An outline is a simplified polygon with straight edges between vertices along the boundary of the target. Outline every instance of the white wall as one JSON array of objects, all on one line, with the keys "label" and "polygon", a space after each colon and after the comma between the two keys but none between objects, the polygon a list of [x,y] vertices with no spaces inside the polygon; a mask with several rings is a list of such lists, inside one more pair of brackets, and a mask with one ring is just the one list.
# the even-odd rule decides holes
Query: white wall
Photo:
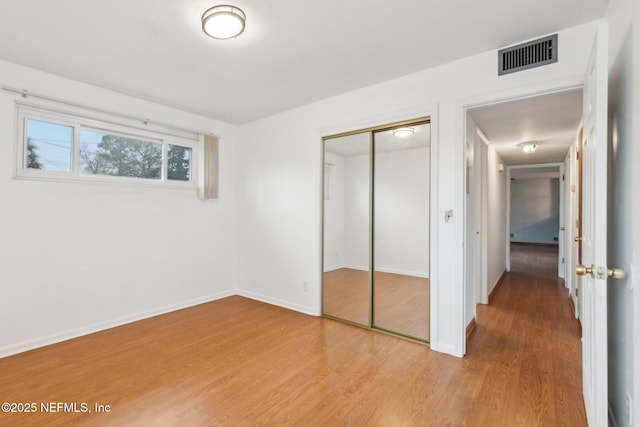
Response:
[{"label": "white wall", "polygon": [[487,213],[486,218],[487,222],[486,243],[487,252],[486,269],[488,294],[490,294],[506,269],[506,244],[507,240],[506,229],[507,218],[506,191],[506,183],[505,172],[499,172],[499,164],[503,164],[503,161],[497,153],[494,148],[489,145],[487,151]]},{"label": "white wall", "polygon": [[345,210],[344,214],[345,230],[345,266],[356,269],[369,270],[370,224],[370,158],[367,154],[345,157]]},{"label": "white wall", "polygon": [[429,147],[415,149],[376,153],[375,160],[374,202],[375,246],[375,270],[380,271],[429,278],[429,242],[430,214],[429,209],[430,203],[429,188],[430,162]]},{"label": "white wall", "polygon": [[[561,55],[558,63],[505,76],[497,77],[497,51],[487,52],[407,76],[351,92],[244,125],[240,148],[238,209],[239,285],[243,293],[305,312],[318,314],[320,310],[320,281],[322,145],[321,136],[432,114],[432,162],[433,170],[432,215],[433,221],[431,270],[432,282],[432,318],[431,345],[433,349],[457,355],[464,355],[464,212],[464,106],[581,84],[596,24],[591,23],[558,33]],[[454,212],[454,222],[444,223],[444,213],[451,208]],[[312,283],[312,291],[304,292],[303,281]]]},{"label": "white wall", "polygon": [[629,425],[625,394],[632,396],[635,405],[633,425],[640,425],[640,295],[640,289],[637,271],[640,265],[640,227],[637,220],[640,209],[640,174],[638,166],[640,162],[640,123],[637,118],[640,111],[640,44],[638,32],[640,32],[640,12],[637,0],[611,0],[607,14],[610,34],[609,55],[609,119],[610,141],[608,193],[608,266],[621,268],[627,272],[625,280],[611,280],[608,285],[609,401],[611,412],[620,427]]},{"label": "white wall", "polygon": [[[78,103],[221,135],[220,200],[200,202],[196,191],[104,184],[33,181],[12,179],[16,140],[16,96],[0,91],[0,287],[0,356],[14,353],[153,314],[204,301],[233,293],[236,286],[236,149],[238,130],[235,126],[204,118],[5,62],[0,62],[0,84],[32,91]],[[22,101],[38,103],[33,97]]]},{"label": "white wall", "polygon": [[511,242],[558,244],[559,220],[559,180],[555,178],[537,178],[535,179],[517,179],[511,181]]},{"label": "white wall", "polygon": [[[429,278],[429,148],[418,149],[376,153],[375,204],[375,270]],[[325,153],[325,162],[334,163],[330,170],[331,200],[325,200],[324,235],[325,272],[342,267],[369,271],[369,178],[370,160],[368,155],[342,157],[332,153]]]},{"label": "white wall", "polygon": [[[344,178],[345,170],[345,158],[340,156],[326,151],[325,156],[325,170],[328,177],[325,181],[325,185],[329,186],[328,194],[330,199],[324,199],[324,271],[329,271],[344,267],[345,262],[345,214],[346,210],[345,201],[345,182]],[[328,162],[333,166],[326,166]]]},{"label": "white wall", "polygon": [[[376,186],[375,190],[376,210],[376,270],[428,277],[429,247],[429,149],[425,149],[378,153],[376,157]],[[335,165],[329,168],[330,200],[325,200],[324,239],[325,272],[342,267],[369,270],[369,197],[370,185],[369,178],[370,160],[368,155],[341,156],[327,152],[324,160]]]}]

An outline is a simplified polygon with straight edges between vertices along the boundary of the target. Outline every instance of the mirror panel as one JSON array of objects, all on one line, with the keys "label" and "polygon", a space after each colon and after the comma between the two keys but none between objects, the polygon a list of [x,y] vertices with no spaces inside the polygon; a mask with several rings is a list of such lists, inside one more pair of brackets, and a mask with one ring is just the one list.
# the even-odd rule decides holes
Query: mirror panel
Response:
[{"label": "mirror panel", "polygon": [[323,251],[323,314],[369,327],[371,323],[370,319],[371,303],[370,269],[370,162],[370,132],[362,132],[357,134],[324,140],[324,190]]},{"label": "mirror panel", "polygon": [[408,135],[401,137],[394,134],[394,130],[374,131],[373,136],[374,155],[373,180],[373,231],[374,266],[373,287],[373,327],[425,341],[429,340],[430,298],[429,294],[430,202],[430,123],[424,123],[403,128],[414,131]]}]

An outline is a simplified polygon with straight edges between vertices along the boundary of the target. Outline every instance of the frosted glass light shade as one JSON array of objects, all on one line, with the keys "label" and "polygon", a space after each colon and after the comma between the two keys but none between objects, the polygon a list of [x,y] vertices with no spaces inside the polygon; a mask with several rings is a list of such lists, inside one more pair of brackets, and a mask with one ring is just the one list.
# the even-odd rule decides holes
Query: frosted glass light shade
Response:
[{"label": "frosted glass light shade", "polygon": [[400,128],[393,130],[393,134],[397,137],[403,138],[406,137],[413,135],[414,131],[414,129],[409,127],[405,128]]},{"label": "frosted glass light shade", "polygon": [[218,5],[207,10],[202,16],[202,28],[204,32],[212,38],[221,39],[227,39],[236,37],[243,32],[245,28],[246,16],[242,10],[236,7],[228,5]]}]

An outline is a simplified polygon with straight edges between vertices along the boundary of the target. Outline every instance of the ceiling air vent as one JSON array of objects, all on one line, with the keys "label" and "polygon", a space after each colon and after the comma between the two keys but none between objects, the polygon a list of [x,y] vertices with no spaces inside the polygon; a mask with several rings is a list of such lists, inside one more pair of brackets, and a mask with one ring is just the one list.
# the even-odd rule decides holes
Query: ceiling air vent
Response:
[{"label": "ceiling air vent", "polygon": [[557,34],[518,45],[499,50],[499,66],[498,75],[503,75],[557,62],[558,40]]}]

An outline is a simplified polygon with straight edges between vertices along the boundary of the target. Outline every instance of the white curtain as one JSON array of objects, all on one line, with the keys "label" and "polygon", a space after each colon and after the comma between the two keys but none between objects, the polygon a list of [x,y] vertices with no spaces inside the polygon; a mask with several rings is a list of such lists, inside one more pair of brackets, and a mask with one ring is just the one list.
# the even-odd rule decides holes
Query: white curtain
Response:
[{"label": "white curtain", "polygon": [[211,135],[204,135],[201,153],[201,169],[200,174],[201,178],[200,189],[200,198],[205,199],[217,199],[218,195],[219,173],[218,175],[219,161],[219,138]]}]

